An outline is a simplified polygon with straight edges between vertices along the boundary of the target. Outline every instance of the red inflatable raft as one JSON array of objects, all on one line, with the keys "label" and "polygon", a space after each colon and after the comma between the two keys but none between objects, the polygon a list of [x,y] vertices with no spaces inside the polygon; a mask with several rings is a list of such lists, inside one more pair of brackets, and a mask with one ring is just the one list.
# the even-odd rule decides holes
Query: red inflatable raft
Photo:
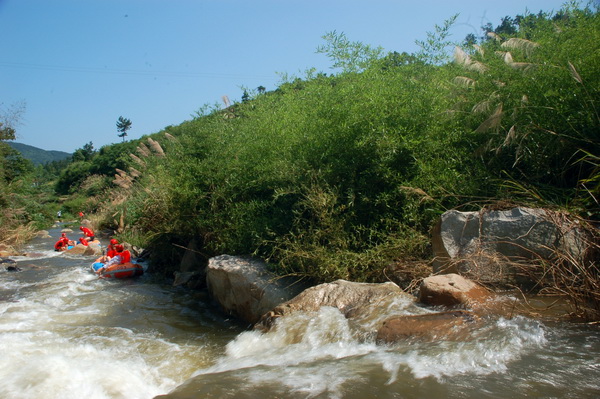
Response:
[{"label": "red inflatable raft", "polygon": [[144,272],[142,265],[136,263],[128,262],[127,263],[119,264],[112,265],[104,269],[104,263],[94,263],[91,268],[93,272],[97,274],[103,278],[128,278],[132,277],[141,276]]}]

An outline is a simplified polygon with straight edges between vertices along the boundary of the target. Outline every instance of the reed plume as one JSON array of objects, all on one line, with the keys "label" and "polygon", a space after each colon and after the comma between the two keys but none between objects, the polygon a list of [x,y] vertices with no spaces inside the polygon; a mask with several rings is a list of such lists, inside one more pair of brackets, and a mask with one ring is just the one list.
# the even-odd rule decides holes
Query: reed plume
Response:
[{"label": "reed plume", "polygon": [[166,132],[164,133],[166,138],[171,141],[176,142],[179,140],[170,134]]},{"label": "reed plume", "polygon": [[114,181],[112,182],[119,186],[125,189],[130,189],[132,185],[133,181],[124,171],[120,171],[124,173],[123,174],[119,173],[117,173],[116,172]]},{"label": "reed plume", "polygon": [[568,64],[571,75],[578,83],[583,84],[583,81],[581,77],[572,63],[569,60]]},{"label": "reed plume", "polygon": [[487,35],[489,38],[493,39],[498,42],[501,42],[502,40],[500,36],[494,32],[488,32]]},{"label": "reed plume", "polygon": [[484,49],[480,46],[476,44],[473,45],[473,46],[478,53],[482,56],[485,56],[485,52]]},{"label": "reed plume", "polygon": [[415,196],[420,197],[420,203],[433,201],[434,199],[422,189],[417,187],[403,186],[398,187],[404,192],[410,195],[414,195]]},{"label": "reed plume", "polygon": [[476,113],[485,113],[489,112],[491,103],[492,102],[488,100],[484,100],[476,104],[472,107],[471,112]]},{"label": "reed plume", "polygon": [[226,108],[230,107],[231,104],[229,99],[227,95],[223,95],[222,98],[222,100]]},{"label": "reed plume", "polygon": [[467,88],[475,86],[476,82],[475,80],[467,77],[461,76],[456,76],[453,81],[456,85],[461,86]]},{"label": "reed plume", "polygon": [[146,165],[144,161],[134,154],[132,153],[130,154],[129,154],[132,159],[141,166],[145,167],[144,166]]},{"label": "reed plume", "polygon": [[475,131],[479,133],[492,129],[499,127],[503,116],[503,106],[501,102],[492,114],[492,115],[487,118]]},{"label": "reed plume", "polygon": [[150,156],[151,155],[151,151],[150,150],[144,143],[140,143],[136,149],[136,150],[141,156],[146,157]]},{"label": "reed plume", "polygon": [[158,142],[149,137],[147,141],[148,141],[149,144],[151,149],[153,150],[156,155],[160,157],[164,157],[165,155],[164,151]]},{"label": "reed plume", "polygon": [[506,48],[513,49],[517,49],[523,51],[529,57],[535,49],[540,46],[539,44],[525,39],[517,38],[511,38],[501,44],[501,47]]},{"label": "reed plume", "polygon": [[502,57],[504,62],[509,66],[514,69],[523,69],[525,70],[530,68],[534,66],[534,64],[526,62],[515,62],[511,53],[507,52],[498,51],[495,53]]},{"label": "reed plume", "polygon": [[141,176],[141,172],[138,170],[132,167],[130,167],[129,170],[129,174],[135,178]]},{"label": "reed plume", "polygon": [[483,73],[487,70],[487,66],[480,62],[475,60],[472,60],[470,56],[461,48],[457,46],[454,52],[454,59],[456,63],[461,65],[465,67],[466,69],[474,71],[479,73]]}]

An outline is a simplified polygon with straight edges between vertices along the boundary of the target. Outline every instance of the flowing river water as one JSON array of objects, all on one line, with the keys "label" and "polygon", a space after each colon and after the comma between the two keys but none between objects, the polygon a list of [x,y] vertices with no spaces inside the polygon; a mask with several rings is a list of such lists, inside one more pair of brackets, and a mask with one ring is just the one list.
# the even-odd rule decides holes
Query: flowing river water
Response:
[{"label": "flowing river water", "polygon": [[559,398],[600,398],[600,329],[596,326],[540,321],[523,317],[492,319],[466,340],[426,342],[410,341],[386,346],[355,337],[348,321],[334,308],[324,308],[316,314],[300,314],[283,319],[275,332],[265,334],[253,331],[222,315],[204,294],[176,288],[154,281],[151,273],[129,280],[99,279],[89,271],[90,258],[56,253],[51,248],[61,231],[57,228],[50,230],[52,238],[35,238],[24,251],[38,254],[28,257],[13,257],[21,271],[7,271],[3,264],[0,270],[0,399],[20,398],[101,399],[107,398],[146,399],[157,397],[173,399],[196,398],[512,398],[528,397]]}]

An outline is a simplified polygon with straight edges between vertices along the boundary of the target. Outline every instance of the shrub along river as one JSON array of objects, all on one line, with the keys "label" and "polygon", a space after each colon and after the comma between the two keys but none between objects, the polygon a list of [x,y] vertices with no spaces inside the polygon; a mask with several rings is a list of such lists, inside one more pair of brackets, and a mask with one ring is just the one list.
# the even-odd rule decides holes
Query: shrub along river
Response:
[{"label": "shrub along river", "polygon": [[0,271],[0,398],[56,398],[67,399],[136,398],[147,399],[159,396],[172,399],[195,398],[506,398],[533,397],[576,398],[600,397],[600,331],[599,326],[539,321],[523,317],[492,320],[466,341],[406,342],[385,346],[358,339],[352,334],[347,321],[335,308],[324,308],[317,314],[301,314],[285,319],[276,331],[265,334],[253,331],[222,315],[203,294],[176,288],[153,281],[152,273],[130,280],[99,279],[89,271],[92,258],[55,253],[52,245],[60,235],[60,229],[52,229],[50,239],[35,238],[24,251],[37,255],[29,257],[13,257],[21,271],[7,271],[3,264]]}]

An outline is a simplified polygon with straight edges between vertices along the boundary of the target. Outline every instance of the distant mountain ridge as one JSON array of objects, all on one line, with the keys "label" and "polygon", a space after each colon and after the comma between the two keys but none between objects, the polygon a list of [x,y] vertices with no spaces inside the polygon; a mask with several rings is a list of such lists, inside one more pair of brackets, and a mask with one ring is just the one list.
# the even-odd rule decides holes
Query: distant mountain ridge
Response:
[{"label": "distant mountain ridge", "polygon": [[61,151],[49,150],[45,150],[32,146],[20,143],[14,142],[7,142],[11,147],[20,152],[23,157],[31,161],[35,165],[42,165],[50,162],[63,160],[68,158],[72,156],[72,154],[65,152]]}]

